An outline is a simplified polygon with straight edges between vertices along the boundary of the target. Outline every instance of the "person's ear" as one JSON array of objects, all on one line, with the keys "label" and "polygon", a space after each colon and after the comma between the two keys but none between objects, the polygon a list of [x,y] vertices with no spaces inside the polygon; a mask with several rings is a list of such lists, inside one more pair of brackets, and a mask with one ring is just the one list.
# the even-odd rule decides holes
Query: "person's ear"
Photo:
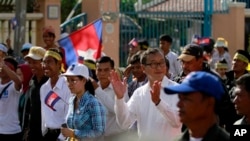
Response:
[{"label": "person's ear", "polygon": [[141,67],[143,71],[144,74],[145,72],[145,68],[146,66],[142,64],[141,63]]}]

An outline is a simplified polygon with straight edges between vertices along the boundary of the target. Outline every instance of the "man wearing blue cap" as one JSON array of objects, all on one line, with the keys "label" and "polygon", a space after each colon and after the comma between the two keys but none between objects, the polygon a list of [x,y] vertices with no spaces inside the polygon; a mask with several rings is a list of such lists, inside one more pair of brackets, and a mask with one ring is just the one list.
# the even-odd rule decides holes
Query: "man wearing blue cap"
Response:
[{"label": "man wearing blue cap", "polygon": [[185,78],[181,84],[176,85],[168,86],[164,88],[165,93],[170,94],[174,94],[178,93],[179,97],[179,101],[178,101],[177,105],[179,109],[179,113],[180,121],[185,124],[187,128],[182,135],[178,140],[181,141],[197,140],[202,141],[200,140],[207,141],[229,141],[230,139],[229,134],[225,130],[218,126],[218,119],[216,113],[217,108],[216,105],[218,104],[225,93],[222,85],[217,77],[213,75],[206,72],[196,71],[198,72],[192,72]]},{"label": "man wearing blue cap", "polygon": [[[196,71],[203,71],[211,74],[219,78],[221,82],[222,85],[223,83],[223,82],[215,72],[209,68],[208,64],[205,62],[204,61],[203,54],[203,50],[201,46],[194,44],[189,44],[184,47],[184,48],[181,55],[177,58],[180,59],[182,65],[183,71],[180,75],[175,78],[175,81],[179,83],[190,73]],[[220,123],[219,123],[221,127],[225,127],[226,130],[229,131],[231,130],[233,124],[236,120],[234,117],[234,115],[236,115],[233,104],[230,100],[230,98],[227,89],[225,85],[223,85],[224,89],[225,89],[226,93],[223,97],[221,101],[222,101],[219,107],[218,111],[217,115],[218,114],[220,121]]]}]

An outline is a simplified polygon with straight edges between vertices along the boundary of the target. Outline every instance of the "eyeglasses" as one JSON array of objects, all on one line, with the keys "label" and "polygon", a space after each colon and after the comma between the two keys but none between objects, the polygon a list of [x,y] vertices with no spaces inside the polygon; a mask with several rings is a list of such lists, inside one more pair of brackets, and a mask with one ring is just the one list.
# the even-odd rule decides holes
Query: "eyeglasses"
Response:
[{"label": "eyeglasses", "polygon": [[70,84],[75,84],[79,81],[81,80],[78,79],[67,79],[67,83]]},{"label": "eyeglasses", "polygon": [[165,61],[163,61],[158,63],[156,62],[145,64],[145,65],[149,66],[153,69],[156,69],[159,65],[161,67],[165,67],[166,65]]}]

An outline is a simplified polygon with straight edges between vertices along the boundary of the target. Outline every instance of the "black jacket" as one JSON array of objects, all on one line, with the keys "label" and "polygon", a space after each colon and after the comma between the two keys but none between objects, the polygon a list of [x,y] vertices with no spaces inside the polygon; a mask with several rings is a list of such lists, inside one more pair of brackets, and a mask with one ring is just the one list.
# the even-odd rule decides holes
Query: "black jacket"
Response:
[{"label": "black jacket", "polygon": [[[231,129],[234,122],[239,118],[235,110],[234,105],[231,100],[230,97],[229,92],[226,86],[223,81],[218,74],[210,69],[209,65],[207,65],[204,61],[203,66],[203,67],[201,71],[204,71],[214,75],[220,79],[221,83],[222,84],[225,91],[225,93],[222,98],[221,100],[216,102],[215,111],[216,113],[219,117],[219,125],[226,128],[226,129],[229,133]],[[182,72],[174,78],[174,81],[178,83],[182,83],[181,82],[185,76],[186,75]]]},{"label": "black jacket", "polygon": [[[229,133],[228,133],[223,129],[217,125],[216,124],[211,127],[203,138],[202,141],[230,141],[230,137]],[[188,130],[189,129],[185,130],[183,134],[182,133],[181,137],[176,140],[177,141],[188,141],[190,140],[190,136]]]}]

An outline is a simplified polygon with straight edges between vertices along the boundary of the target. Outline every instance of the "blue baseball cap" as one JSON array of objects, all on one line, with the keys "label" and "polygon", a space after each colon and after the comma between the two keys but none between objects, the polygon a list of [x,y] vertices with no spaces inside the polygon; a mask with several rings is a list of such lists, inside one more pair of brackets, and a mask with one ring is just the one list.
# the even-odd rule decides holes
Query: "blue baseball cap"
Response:
[{"label": "blue baseball cap", "polygon": [[170,94],[177,94],[177,93],[181,94],[185,94],[193,92],[200,92],[206,95],[214,97],[216,100],[220,100],[225,93],[225,91],[219,78],[207,72],[198,71],[196,72],[192,72],[184,78],[183,82],[180,84],[175,85],[171,86],[168,86],[164,88],[165,93]]},{"label": "blue baseball cap", "polygon": [[21,52],[23,52],[25,50],[29,50],[32,46],[32,44],[28,43],[24,43],[22,47]]},{"label": "blue baseball cap", "polygon": [[2,44],[0,44],[0,51],[5,52],[3,53],[7,53],[8,50],[6,46]]}]

